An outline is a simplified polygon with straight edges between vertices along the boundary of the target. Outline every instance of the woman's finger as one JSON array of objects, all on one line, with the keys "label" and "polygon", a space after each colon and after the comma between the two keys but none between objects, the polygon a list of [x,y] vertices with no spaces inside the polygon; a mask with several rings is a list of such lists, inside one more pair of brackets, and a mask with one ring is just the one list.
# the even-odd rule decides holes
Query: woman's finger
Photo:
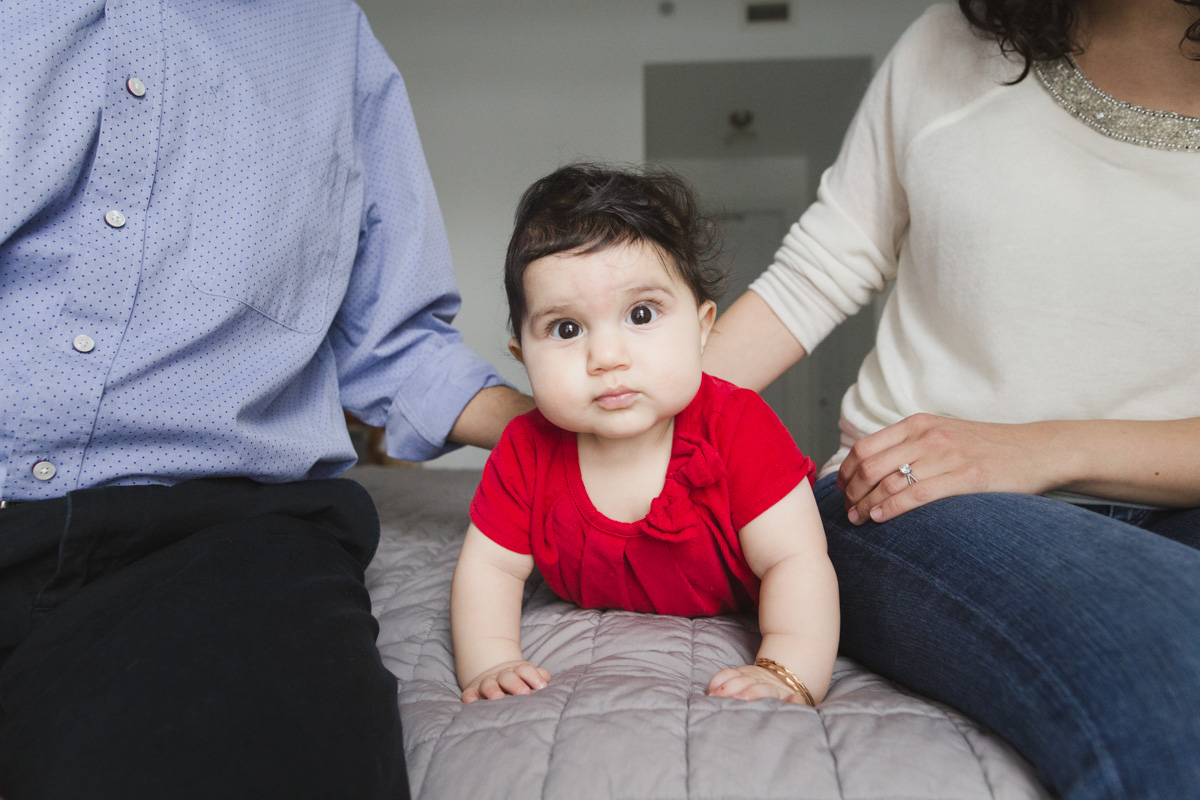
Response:
[{"label": "woman's finger", "polygon": [[[915,440],[940,419],[929,414],[917,414],[861,439],[854,444],[839,469],[837,481],[838,487],[856,502],[870,492],[884,477],[904,463],[912,463],[918,456]],[[892,464],[898,454],[903,460]]]},{"label": "woman's finger", "polygon": [[[911,464],[905,463],[909,469],[907,475],[899,467],[890,470],[882,476],[870,492],[852,502],[849,494],[847,494],[847,515],[852,524],[862,524],[871,519],[871,512],[894,497],[912,490],[922,482],[938,475],[932,459],[921,459]],[[927,486],[912,493],[919,497],[925,497]],[[898,457],[892,454],[891,458]]]},{"label": "woman's finger", "polygon": [[887,497],[867,512],[871,521],[878,523],[885,522],[933,501],[963,493],[956,485],[953,475],[946,474],[934,477],[906,487],[902,490]]}]

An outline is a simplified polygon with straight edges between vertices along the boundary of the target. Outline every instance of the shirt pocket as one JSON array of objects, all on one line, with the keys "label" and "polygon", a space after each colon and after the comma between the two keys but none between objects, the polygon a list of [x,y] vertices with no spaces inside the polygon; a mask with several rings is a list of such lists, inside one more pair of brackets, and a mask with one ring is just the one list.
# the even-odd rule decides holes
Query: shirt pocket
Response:
[{"label": "shirt pocket", "polygon": [[188,268],[190,285],[206,295],[231,299],[293,330],[308,334],[324,332],[334,312],[328,297],[334,273],[357,237],[357,225],[344,225],[348,163],[337,145],[334,124],[327,133],[314,129],[302,119],[267,105],[263,98],[206,87],[198,146],[202,147]]}]

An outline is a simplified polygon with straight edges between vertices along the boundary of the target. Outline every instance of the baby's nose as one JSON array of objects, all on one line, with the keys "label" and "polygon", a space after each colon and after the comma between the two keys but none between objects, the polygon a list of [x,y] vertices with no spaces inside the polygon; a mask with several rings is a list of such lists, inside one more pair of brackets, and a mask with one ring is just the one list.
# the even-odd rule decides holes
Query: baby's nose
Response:
[{"label": "baby's nose", "polygon": [[601,372],[629,366],[630,355],[624,337],[615,332],[595,332],[591,338],[589,353],[589,370],[593,372]]}]

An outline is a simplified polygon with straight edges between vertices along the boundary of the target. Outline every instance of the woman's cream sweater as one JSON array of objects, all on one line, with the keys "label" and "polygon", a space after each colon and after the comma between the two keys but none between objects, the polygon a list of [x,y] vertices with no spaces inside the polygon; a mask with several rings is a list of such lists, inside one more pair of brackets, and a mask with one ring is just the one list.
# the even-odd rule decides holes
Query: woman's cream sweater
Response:
[{"label": "woman's cream sweater", "polygon": [[1093,86],[1067,61],[1043,66],[1016,85],[1003,85],[1020,74],[1020,64],[1001,55],[996,42],[973,33],[954,5],[934,6],[907,31],[876,75],[846,136],[840,156],[822,178],[817,202],[793,225],[772,265],[752,286],[809,352],[841,321],[864,307],[894,279],[874,345],[842,403],[843,446],[825,472],[839,464],[853,440],[919,412],[1000,423],[1055,419],[1167,419],[1200,416],[1200,120],[1151,112],[1116,102]]}]

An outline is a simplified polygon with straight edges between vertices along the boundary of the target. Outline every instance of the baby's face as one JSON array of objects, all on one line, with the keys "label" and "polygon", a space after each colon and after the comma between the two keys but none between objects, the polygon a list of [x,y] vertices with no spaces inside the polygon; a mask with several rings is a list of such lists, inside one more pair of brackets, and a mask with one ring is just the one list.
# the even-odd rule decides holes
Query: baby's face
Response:
[{"label": "baby's face", "polygon": [[540,412],[560,428],[607,438],[625,438],[660,431],[693,399],[701,382],[701,354],[716,313],[711,300],[698,306],[690,288],[668,268],[655,248],[639,244],[617,246],[586,255],[563,253],[540,258],[529,265],[523,277],[528,313],[522,327],[520,345],[514,339],[509,345],[525,365]]}]

